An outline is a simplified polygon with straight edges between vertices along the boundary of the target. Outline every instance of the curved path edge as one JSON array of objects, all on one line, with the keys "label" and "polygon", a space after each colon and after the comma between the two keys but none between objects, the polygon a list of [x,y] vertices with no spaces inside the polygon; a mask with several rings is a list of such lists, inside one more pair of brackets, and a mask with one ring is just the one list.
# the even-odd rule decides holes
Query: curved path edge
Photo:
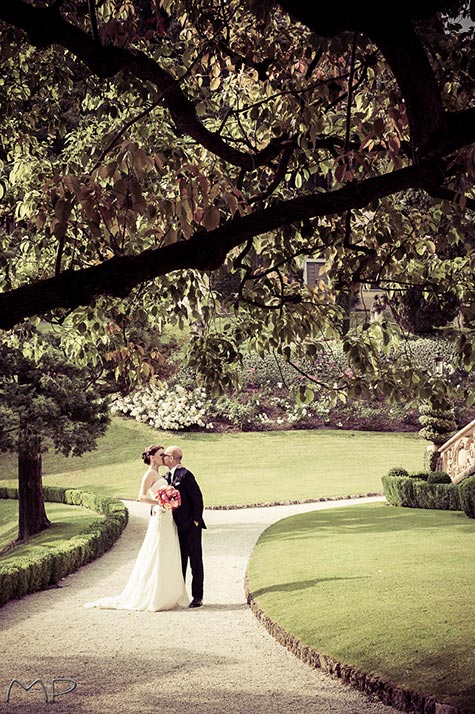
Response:
[{"label": "curved path edge", "polygon": [[250,590],[248,578],[246,573],[244,585],[247,602],[253,614],[275,640],[306,664],[315,669],[319,669],[328,674],[341,680],[346,684],[362,692],[376,697],[386,705],[405,712],[414,712],[418,714],[467,714],[466,710],[452,705],[437,702],[435,698],[410,690],[406,690],[380,678],[362,671],[348,664],[344,664],[329,656],[321,653],[313,647],[304,644],[296,637],[287,631],[279,624],[271,619],[260,607],[255,600]]},{"label": "curved path edge", "polygon": [[355,494],[334,496],[314,498],[287,500],[283,500],[268,502],[259,502],[248,504],[222,505],[206,506],[206,510],[213,511],[225,511],[245,509],[256,508],[262,508],[280,506],[289,506],[338,501],[347,500],[351,500],[374,497],[382,497],[385,495],[381,492],[368,492],[370,493]]},{"label": "curved path edge", "polygon": [[[205,601],[201,609],[183,609],[158,613],[85,609],[84,603],[119,591],[128,578],[149,521],[149,506],[140,502],[126,502],[131,517],[123,535],[106,554],[63,579],[59,586],[6,603],[0,610],[0,647],[4,655],[0,659],[0,713],[32,714],[31,700],[35,698],[35,714],[51,714],[51,702],[41,701],[41,692],[23,691],[17,686],[11,702],[5,702],[9,684],[15,677],[27,683],[38,679],[50,683],[62,677],[78,685],[73,691],[68,689],[54,701],[55,714],[139,714],[267,714],[300,714],[307,712],[322,714],[397,714],[397,707],[387,705],[379,698],[358,690],[350,677],[349,686],[314,663],[312,667],[281,644],[260,622],[244,588],[249,558],[260,535],[266,527],[287,516],[309,511],[331,509],[348,505],[351,501],[337,500],[332,502],[239,510],[208,512],[205,517],[209,528],[203,533],[206,580]],[[453,710],[436,709],[436,703],[424,714],[454,714]]]}]

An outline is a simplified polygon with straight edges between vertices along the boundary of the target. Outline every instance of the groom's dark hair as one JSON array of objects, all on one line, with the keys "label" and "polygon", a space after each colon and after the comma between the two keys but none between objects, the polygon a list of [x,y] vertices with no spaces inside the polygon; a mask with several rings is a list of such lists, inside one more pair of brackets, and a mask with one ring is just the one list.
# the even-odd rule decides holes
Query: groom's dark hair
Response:
[{"label": "groom's dark hair", "polygon": [[150,457],[154,455],[158,450],[163,449],[164,449],[164,447],[160,445],[150,445],[141,455],[143,462],[148,465],[150,464]]}]

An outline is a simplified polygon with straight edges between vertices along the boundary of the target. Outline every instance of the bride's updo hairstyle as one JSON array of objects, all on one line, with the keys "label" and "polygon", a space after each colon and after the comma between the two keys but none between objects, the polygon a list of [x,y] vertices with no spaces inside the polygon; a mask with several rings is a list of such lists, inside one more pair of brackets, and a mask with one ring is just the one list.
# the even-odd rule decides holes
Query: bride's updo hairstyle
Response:
[{"label": "bride's updo hairstyle", "polygon": [[150,457],[154,455],[155,453],[161,449],[164,449],[164,447],[160,445],[152,445],[146,448],[146,450],[142,452],[141,456],[144,463],[148,465],[152,462]]}]

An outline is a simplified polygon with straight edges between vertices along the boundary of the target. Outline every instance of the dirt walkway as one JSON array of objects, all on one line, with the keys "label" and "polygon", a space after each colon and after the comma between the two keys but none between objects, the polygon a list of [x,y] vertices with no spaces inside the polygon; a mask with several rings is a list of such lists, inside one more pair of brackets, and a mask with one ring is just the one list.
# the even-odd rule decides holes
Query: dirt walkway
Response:
[{"label": "dirt walkway", "polygon": [[[161,714],[297,714],[389,714],[397,711],[372,700],[329,676],[302,663],[274,640],[256,620],[246,604],[243,583],[248,558],[259,535],[269,524],[291,514],[347,505],[348,500],[269,508],[205,512],[208,529],[204,534],[205,568],[205,604],[201,609],[154,613],[90,610],[82,608],[85,602],[119,592],[126,581],[146,529],[149,509],[143,504],[128,502],[130,522],[117,544],[101,558],[63,580],[61,586],[9,603],[0,610],[0,712],[39,712],[99,714],[134,714],[153,712]],[[9,684],[16,677],[26,686],[38,677],[44,681],[50,701],[53,680],[63,678],[77,683],[76,689],[62,695],[58,693],[74,686],[68,681],[54,681],[55,701],[46,703],[39,687],[26,691],[15,685],[8,704],[6,698]],[[382,499],[370,498],[356,501],[362,503]]]}]

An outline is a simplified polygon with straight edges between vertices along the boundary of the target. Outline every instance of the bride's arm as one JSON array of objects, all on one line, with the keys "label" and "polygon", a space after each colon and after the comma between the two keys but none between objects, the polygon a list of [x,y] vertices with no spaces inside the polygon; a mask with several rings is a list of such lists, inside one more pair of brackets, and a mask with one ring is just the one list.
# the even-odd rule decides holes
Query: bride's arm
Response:
[{"label": "bride's arm", "polygon": [[142,479],[138,495],[136,500],[143,502],[156,505],[157,502],[148,495],[149,490],[155,481],[157,474],[153,471],[150,468],[144,475]]}]

